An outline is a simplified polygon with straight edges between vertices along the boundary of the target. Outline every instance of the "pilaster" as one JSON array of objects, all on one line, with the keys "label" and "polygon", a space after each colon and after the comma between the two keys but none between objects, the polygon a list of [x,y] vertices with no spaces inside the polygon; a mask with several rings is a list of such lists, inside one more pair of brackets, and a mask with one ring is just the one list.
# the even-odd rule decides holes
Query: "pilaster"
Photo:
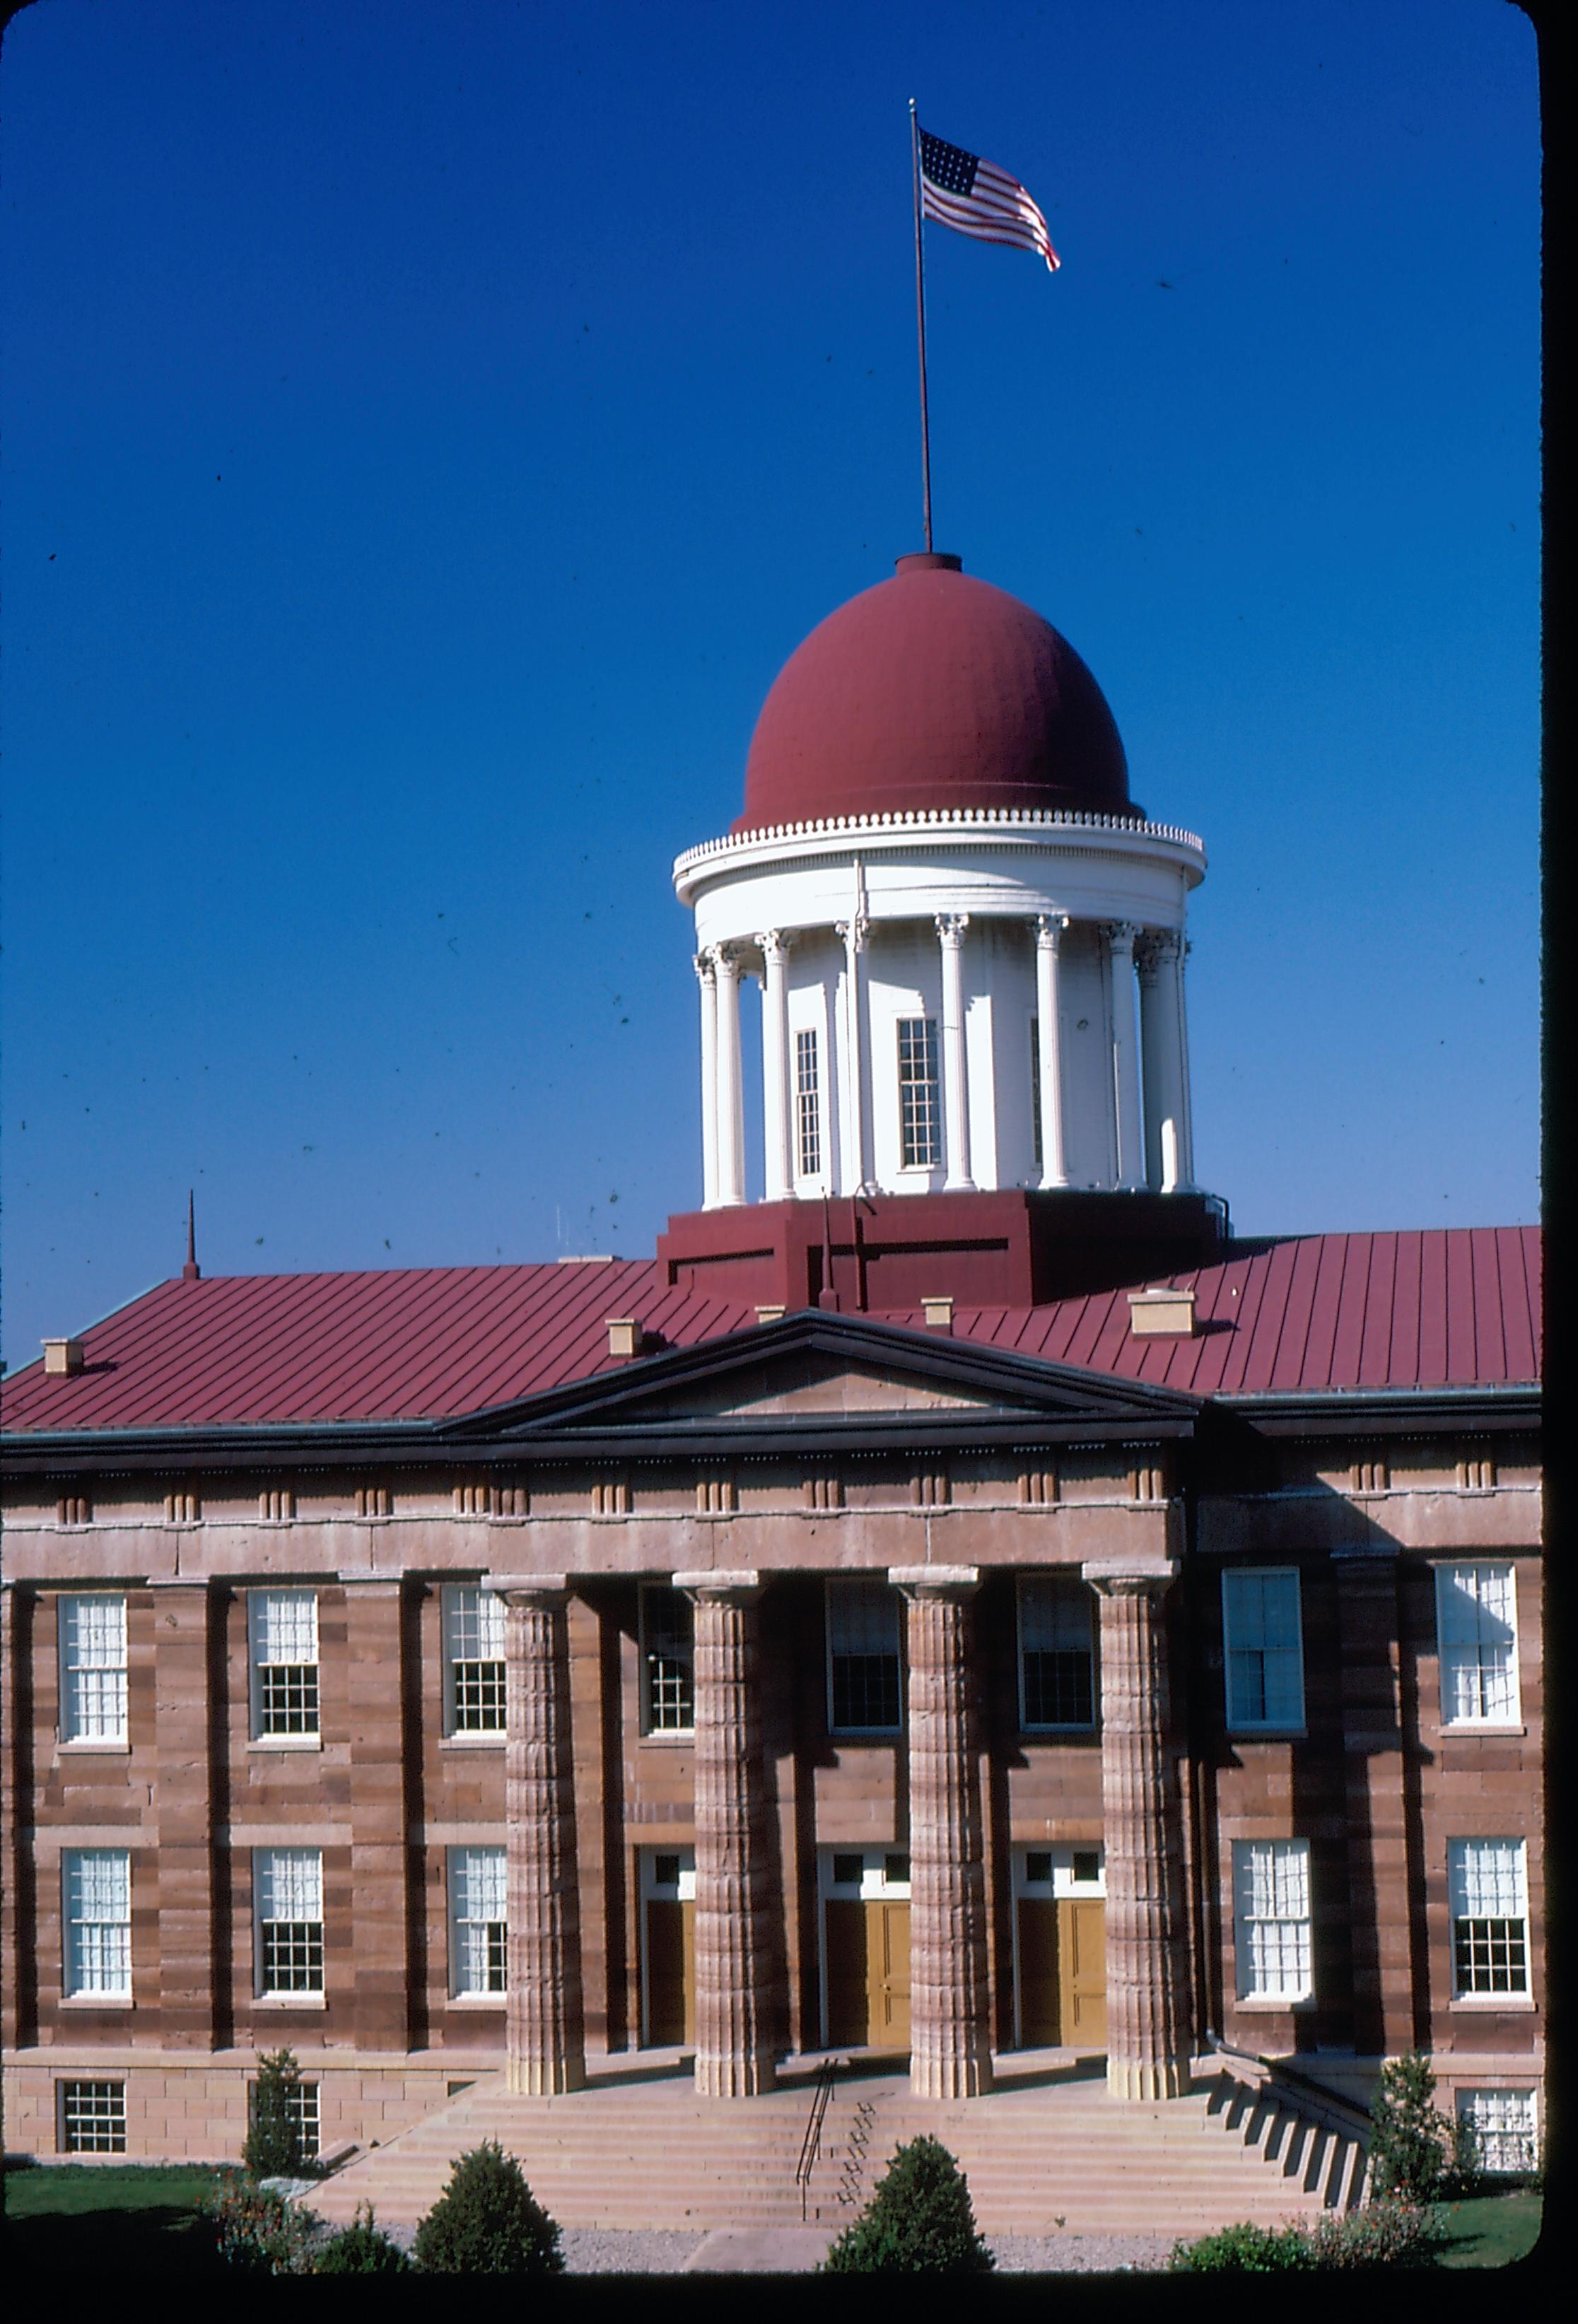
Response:
[{"label": "pilaster", "polygon": [[515,2093],[544,2096],[578,2089],[585,2080],[585,2050],[566,1612],[568,1592],[564,1576],[541,1576],[526,1581],[494,1580],[506,1604],[507,1694],[505,1768],[509,1932],[507,2015],[507,2087]]}]

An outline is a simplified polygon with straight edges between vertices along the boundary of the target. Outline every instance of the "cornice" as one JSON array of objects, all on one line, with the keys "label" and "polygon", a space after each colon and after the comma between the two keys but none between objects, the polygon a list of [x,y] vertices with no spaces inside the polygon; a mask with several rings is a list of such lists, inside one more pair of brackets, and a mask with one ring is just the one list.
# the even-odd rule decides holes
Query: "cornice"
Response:
[{"label": "cornice", "polygon": [[[1059,837],[1100,851],[1104,839],[1108,852],[1124,853],[1123,839],[1181,850],[1204,863],[1204,840],[1186,827],[1149,821],[1145,817],[1081,811],[974,808],[916,810],[822,818],[756,827],[702,843],[682,853],[675,861],[673,877],[677,889],[713,872],[744,867],[755,860],[774,858],[788,845],[807,842],[861,843],[866,847],[900,845],[919,836],[963,839],[979,844],[1031,848]],[[826,844],[810,851],[813,854],[828,853]]]}]

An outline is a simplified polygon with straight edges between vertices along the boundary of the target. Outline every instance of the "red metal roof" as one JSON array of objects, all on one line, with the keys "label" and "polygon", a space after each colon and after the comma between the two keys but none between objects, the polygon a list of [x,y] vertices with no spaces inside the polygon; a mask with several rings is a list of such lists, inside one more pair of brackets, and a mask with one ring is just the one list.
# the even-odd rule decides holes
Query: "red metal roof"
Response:
[{"label": "red metal roof", "polygon": [[[605,1319],[632,1315],[669,1346],[690,1346],[755,1325],[753,1307],[662,1286],[652,1261],[605,1261],[167,1281],[85,1332],[86,1370],[73,1377],[47,1376],[36,1362],[4,1382],[4,1423],[10,1432],[449,1417],[487,1409],[610,1370]],[[1164,1280],[1197,1291],[1195,1338],[1135,1338],[1123,1288],[1029,1308],[955,1308],[955,1337],[1200,1396],[1535,1383],[1540,1372],[1540,1236],[1533,1227],[1320,1236],[1282,1240]],[[885,1319],[920,1327],[918,1311]]]}]

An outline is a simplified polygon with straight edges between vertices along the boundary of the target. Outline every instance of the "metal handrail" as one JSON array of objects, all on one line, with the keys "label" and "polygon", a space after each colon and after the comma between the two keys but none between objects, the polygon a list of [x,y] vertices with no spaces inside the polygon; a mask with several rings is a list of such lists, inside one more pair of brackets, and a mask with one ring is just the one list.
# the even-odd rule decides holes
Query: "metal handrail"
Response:
[{"label": "metal handrail", "polygon": [[802,2223],[807,2219],[809,2181],[818,2156],[823,2124],[838,2070],[836,2059],[826,2059],[817,2070],[810,2112],[795,2174],[800,2194]]}]

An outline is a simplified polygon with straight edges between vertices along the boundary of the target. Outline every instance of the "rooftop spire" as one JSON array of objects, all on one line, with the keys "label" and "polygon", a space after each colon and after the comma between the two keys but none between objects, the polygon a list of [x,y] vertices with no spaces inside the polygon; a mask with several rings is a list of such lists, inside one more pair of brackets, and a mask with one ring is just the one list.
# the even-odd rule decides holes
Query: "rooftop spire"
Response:
[{"label": "rooftop spire", "polygon": [[189,1189],[189,1207],[186,1260],[182,1271],[182,1280],[194,1281],[200,1279],[201,1271],[196,1259],[195,1247],[195,1207],[193,1192]]}]

